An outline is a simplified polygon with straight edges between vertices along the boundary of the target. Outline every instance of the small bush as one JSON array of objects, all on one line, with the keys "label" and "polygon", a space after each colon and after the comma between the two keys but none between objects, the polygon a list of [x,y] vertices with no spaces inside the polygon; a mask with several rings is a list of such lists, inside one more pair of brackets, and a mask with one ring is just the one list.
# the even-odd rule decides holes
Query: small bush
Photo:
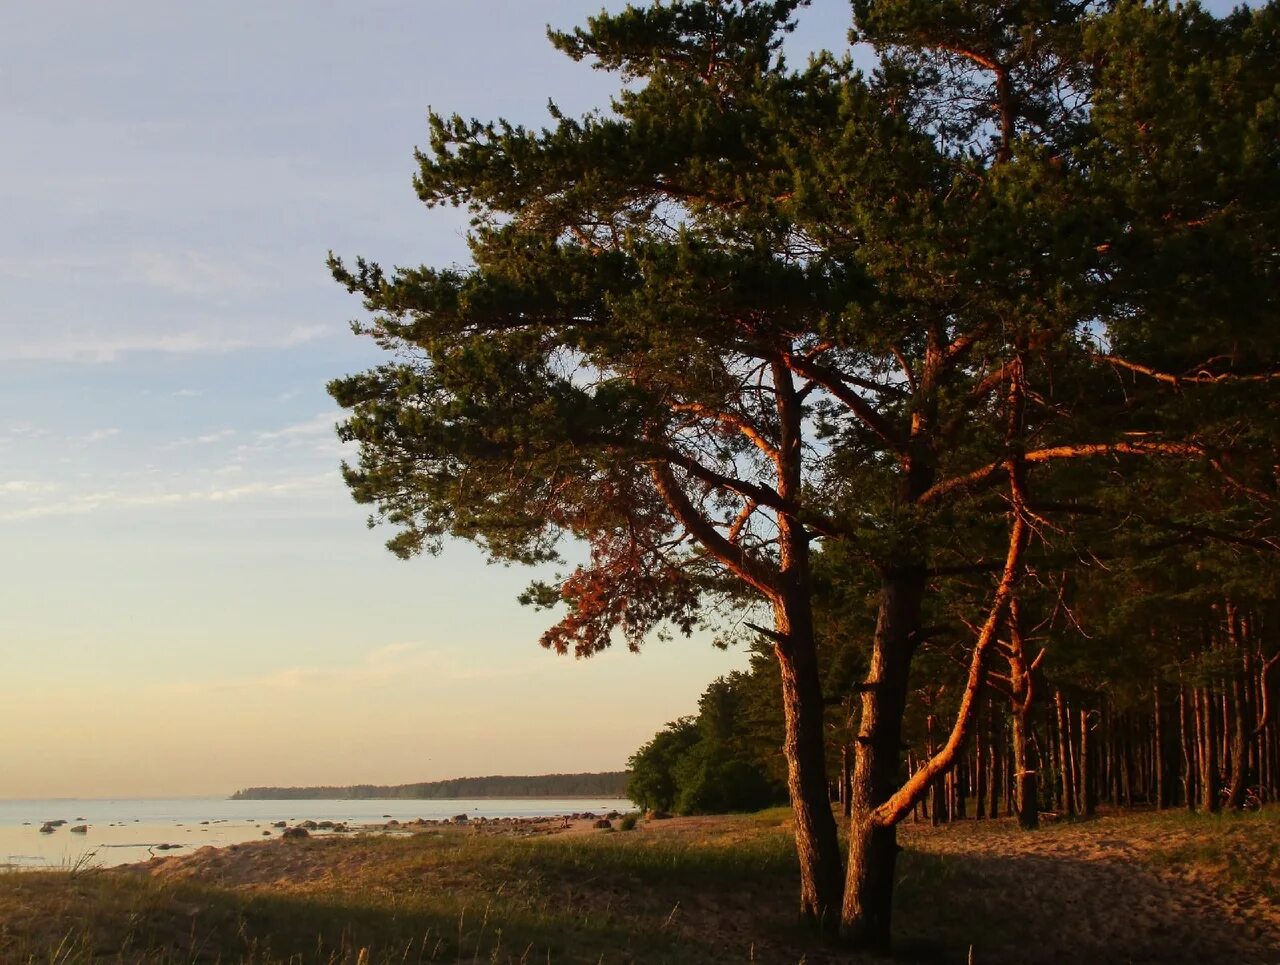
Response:
[{"label": "small bush", "polygon": [[625,814],[619,821],[618,826],[618,830],[623,831],[631,831],[635,829],[637,825],[638,818],[638,814]]}]

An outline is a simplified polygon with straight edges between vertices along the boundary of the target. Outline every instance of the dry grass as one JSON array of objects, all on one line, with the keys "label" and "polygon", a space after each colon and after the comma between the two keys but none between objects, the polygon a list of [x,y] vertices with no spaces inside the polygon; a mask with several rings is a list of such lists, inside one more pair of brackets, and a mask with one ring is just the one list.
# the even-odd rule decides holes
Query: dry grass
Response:
[{"label": "dry grass", "polygon": [[[511,838],[461,832],[254,844],[157,861],[127,870],[0,874],[0,958],[1,962],[272,963],[512,962],[597,963],[836,962],[850,959],[820,945],[793,924],[795,872],[785,810],[756,816],[661,821],[634,832]],[[1280,855],[1280,812],[1219,818],[1147,814],[1054,825],[1027,836],[1007,822],[905,828],[898,917],[899,953],[907,961],[966,961],[972,945],[974,962],[1280,961],[1280,919],[1275,902]]]}]

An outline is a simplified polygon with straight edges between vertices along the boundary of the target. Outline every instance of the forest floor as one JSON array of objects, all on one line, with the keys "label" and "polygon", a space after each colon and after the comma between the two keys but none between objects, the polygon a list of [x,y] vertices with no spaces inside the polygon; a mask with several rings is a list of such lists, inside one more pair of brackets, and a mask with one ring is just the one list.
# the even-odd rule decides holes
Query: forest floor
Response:
[{"label": "forest floor", "polygon": [[[476,963],[819,963],[859,961],[824,947],[794,924],[796,882],[786,810],[756,815],[645,821],[633,832],[546,829],[533,837],[440,828],[409,836],[355,836],[257,843],[166,858],[120,869],[0,873],[0,962],[297,963],[467,962]],[[1002,963],[1185,962],[1280,963],[1280,808],[1256,814],[1206,816],[1136,813],[1048,823],[1038,833],[1020,833],[1010,821],[962,822],[944,828],[905,824],[895,925],[897,961]]]}]

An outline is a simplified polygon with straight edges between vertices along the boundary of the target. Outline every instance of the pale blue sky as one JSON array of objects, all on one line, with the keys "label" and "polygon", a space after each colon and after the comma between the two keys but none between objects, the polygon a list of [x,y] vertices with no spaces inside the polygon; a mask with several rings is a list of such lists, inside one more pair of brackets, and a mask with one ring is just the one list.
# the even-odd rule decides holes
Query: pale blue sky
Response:
[{"label": "pale blue sky", "polygon": [[[407,565],[389,556],[343,488],[326,380],[367,365],[375,355],[346,328],[360,306],[326,276],[326,250],[396,263],[446,263],[466,258],[460,215],[422,209],[411,191],[412,149],[424,141],[426,107],[538,123],[550,97],[571,113],[602,105],[616,82],[552,51],[544,26],[572,26],[600,8],[599,0],[338,3],[303,1],[47,0],[16,5],[0,38],[0,218],[0,667],[0,796],[226,793],[248,783],[397,782],[479,773],[616,768],[665,721],[690,711],[712,677],[744,664],[743,654],[717,652],[703,640],[655,644],[638,658],[622,649],[582,663],[544,653],[535,641],[547,618],[514,602],[531,573],[486,566],[468,545]],[[818,0],[795,46],[844,43],[845,0]]]},{"label": "pale blue sky", "polygon": [[[556,54],[544,40],[544,25],[572,26],[600,8],[600,0],[367,0],[357,3],[322,0],[128,0],[29,0],[10,5],[0,46],[0,396],[0,797],[225,793],[245,784],[399,782],[469,774],[615,768],[666,720],[691,711],[705,684],[745,660],[700,641],[654,644],[638,658],[621,649],[584,663],[553,657],[535,644],[546,618],[514,602],[530,573],[487,567],[468,545],[407,565],[390,557],[342,486],[326,380],[368,365],[376,356],[346,328],[360,307],[326,276],[326,250],[402,264],[452,262],[465,258],[461,217],[419,206],[409,185],[427,107],[537,124],[550,97],[571,113],[602,105],[616,82]],[[847,0],[816,0],[793,44],[796,52],[845,43]]]}]

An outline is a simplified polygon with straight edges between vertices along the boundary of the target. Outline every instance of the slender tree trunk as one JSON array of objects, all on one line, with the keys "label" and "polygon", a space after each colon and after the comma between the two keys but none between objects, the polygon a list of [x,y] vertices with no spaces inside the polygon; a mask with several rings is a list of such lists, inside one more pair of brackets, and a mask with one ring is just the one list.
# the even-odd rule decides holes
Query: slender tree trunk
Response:
[{"label": "slender tree trunk", "polygon": [[1096,814],[1096,791],[1093,772],[1093,753],[1089,722],[1089,710],[1081,709],[1079,718],[1080,776],[1080,794],[1082,811],[1088,817]]},{"label": "slender tree trunk", "polygon": [[1194,811],[1196,807],[1194,732],[1194,713],[1186,688],[1181,688],[1179,698],[1179,709],[1180,727],[1183,761],[1183,781],[1184,805],[1190,811]]},{"label": "slender tree trunk", "polygon": [[842,745],[842,761],[840,790],[841,794],[840,798],[843,816],[847,819],[852,814],[851,787],[851,760],[852,748],[850,744],[846,743]]},{"label": "slender tree trunk", "polygon": [[1207,687],[1199,692],[1197,703],[1197,719],[1199,735],[1200,775],[1201,804],[1205,811],[1215,813],[1220,811],[1218,749],[1215,722],[1217,717],[1216,702],[1212,693]]},{"label": "slender tree trunk", "polygon": [[843,909],[844,933],[853,947],[887,952],[890,946],[892,899],[898,846],[895,826],[876,823],[872,813],[898,790],[902,722],[905,709],[909,667],[921,616],[921,605],[927,576],[922,567],[888,573],[882,582],[878,620],[873,642],[870,668],[862,698],[862,712],[853,779],[853,811],[849,831],[849,857]]},{"label": "slender tree trunk", "polygon": [[989,746],[990,768],[989,793],[990,793],[989,814],[993,820],[999,817],[999,802],[1001,794],[1001,779],[1003,764],[1000,748],[1001,744],[999,723],[995,701],[991,700],[989,704]]},{"label": "slender tree trunk", "polygon": [[1231,682],[1231,702],[1233,706],[1231,750],[1231,760],[1230,783],[1227,803],[1230,808],[1238,810],[1243,807],[1247,785],[1247,777],[1246,730],[1245,703],[1241,679],[1237,676]]},{"label": "slender tree trunk", "polygon": [[974,752],[973,756],[974,784],[976,798],[975,807],[975,817],[979,820],[986,818],[987,772],[987,751],[983,728],[979,725],[975,730]]},{"label": "slender tree trunk", "polygon": [[1055,705],[1057,717],[1057,725],[1062,798],[1068,815],[1074,817],[1076,812],[1073,781],[1072,753],[1070,736],[1069,713],[1061,691],[1055,690]]},{"label": "slender tree trunk", "polygon": [[1165,741],[1163,721],[1163,711],[1160,686],[1158,680],[1153,687],[1153,761],[1156,805],[1160,810],[1169,807],[1166,767]]},{"label": "slender tree trunk", "polygon": [[[945,789],[944,782],[940,779],[931,784],[927,797],[930,801],[931,824],[936,827],[949,818],[946,808]],[[926,760],[932,759],[936,751],[936,741],[935,737],[936,721],[935,715],[929,714],[926,721]]]},{"label": "slender tree trunk", "polygon": [[1234,647],[1233,670],[1229,693],[1229,701],[1232,706],[1231,757],[1230,781],[1227,804],[1232,810],[1240,810],[1243,806],[1247,786],[1248,758],[1246,750],[1248,723],[1246,719],[1246,704],[1242,673],[1248,668],[1241,631],[1241,619],[1237,608],[1231,604],[1227,604],[1228,637]]}]

